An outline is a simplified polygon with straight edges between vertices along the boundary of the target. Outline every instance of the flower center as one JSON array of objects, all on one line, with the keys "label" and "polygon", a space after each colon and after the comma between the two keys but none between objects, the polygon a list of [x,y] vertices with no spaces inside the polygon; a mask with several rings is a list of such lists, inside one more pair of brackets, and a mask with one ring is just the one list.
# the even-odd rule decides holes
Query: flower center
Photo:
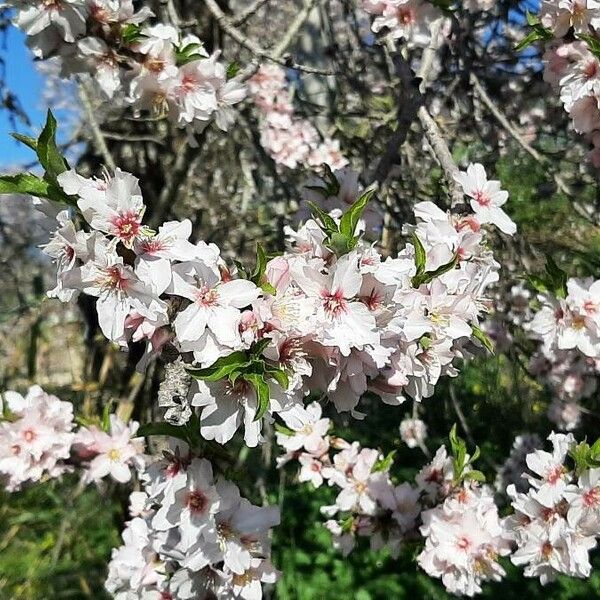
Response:
[{"label": "flower center", "polygon": [[600,505],[600,487],[596,487],[586,491],[583,495],[583,502],[584,506],[589,507],[595,507]]},{"label": "flower center", "polygon": [[36,432],[32,429],[27,429],[22,432],[22,436],[25,441],[29,443],[33,441],[37,438],[37,436]]},{"label": "flower center", "polygon": [[157,238],[151,238],[143,241],[141,245],[141,250],[143,254],[154,254],[158,252],[166,249],[165,243],[161,240]]},{"label": "flower center", "polygon": [[218,291],[214,288],[210,288],[206,286],[202,286],[198,291],[196,297],[196,301],[203,306],[208,307],[217,305],[218,301]]},{"label": "flower center", "polygon": [[119,265],[113,265],[104,269],[99,279],[100,285],[106,289],[116,291],[126,291],[129,286],[129,280],[125,273],[124,269]]},{"label": "flower center", "polygon": [[111,448],[108,452],[107,455],[108,459],[113,462],[117,462],[119,461],[121,457],[121,453],[119,449],[115,448]]},{"label": "flower center", "polygon": [[560,465],[553,468],[549,473],[547,477],[547,482],[553,485],[557,483],[561,479],[564,472],[564,466]]},{"label": "flower center", "polygon": [[481,190],[477,190],[474,194],[474,198],[477,203],[481,206],[484,207],[489,207],[491,203],[491,198]]},{"label": "flower center", "polygon": [[465,536],[461,536],[457,541],[456,544],[458,548],[464,551],[466,551],[471,545],[471,543],[469,539]]},{"label": "flower center", "polygon": [[342,290],[339,289],[332,293],[327,290],[323,290],[321,293],[323,303],[323,307],[327,315],[332,318],[337,318],[341,315],[347,312],[348,304],[347,300],[344,298]]},{"label": "flower center", "polygon": [[547,560],[551,557],[554,549],[552,544],[550,542],[546,542],[542,545],[541,549],[541,553],[543,558]]},{"label": "flower center", "polygon": [[195,490],[190,492],[188,496],[187,503],[188,508],[193,512],[198,513],[204,513],[209,505],[209,501],[207,496],[203,492],[199,490]]},{"label": "flower center", "polygon": [[140,215],[137,212],[130,210],[125,212],[120,213],[111,219],[111,223],[114,229],[114,235],[122,240],[126,242],[130,241],[139,234],[141,227]]},{"label": "flower center", "polygon": [[415,18],[414,11],[409,8],[403,7],[398,9],[397,14],[396,19],[397,17],[398,22],[404,25],[410,25],[414,23],[416,19]]}]

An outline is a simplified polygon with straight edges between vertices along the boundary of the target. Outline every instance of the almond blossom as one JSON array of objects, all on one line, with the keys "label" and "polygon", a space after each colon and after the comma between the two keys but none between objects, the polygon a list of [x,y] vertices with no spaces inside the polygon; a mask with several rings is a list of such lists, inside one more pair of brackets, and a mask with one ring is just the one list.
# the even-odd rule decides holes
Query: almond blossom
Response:
[{"label": "almond blossom", "polygon": [[466,171],[455,175],[455,179],[462,187],[465,194],[471,198],[470,204],[478,221],[482,224],[490,223],[496,226],[505,234],[512,235],[516,232],[516,224],[509,218],[501,207],[505,204],[508,198],[508,192],[500,189],[500,181],[488,180],[483,165],[478,163],[469,165]]},{"label": "almond blossom", "polygon": [[8,415],[9,419],[0,421],[0,482],[9,491],[19,490],[25,483],[39,481],[44,477],[56,478],[70,469],[66,462],[69,458],[74,437],[73,407],[71,403],[61,401],[56,397],[45,392],[38,386],[31,386],[25,396],[13,391],[5,391],[1,397],[3,414]]},{"label": "almond blossom", "polygon": [[139,470],[143,468],[144,462],[144,443],[143,438],[134,436],[140,424],[134,421],[126,424],[115,415],[111,414],[108,432],[93,426],[89,428],[82,427],[77,433],[73,441],[74,449],[88,463],[84,478],[85,482],[97,482],[107,476],[123,484],[132,478],[132,468]]}]

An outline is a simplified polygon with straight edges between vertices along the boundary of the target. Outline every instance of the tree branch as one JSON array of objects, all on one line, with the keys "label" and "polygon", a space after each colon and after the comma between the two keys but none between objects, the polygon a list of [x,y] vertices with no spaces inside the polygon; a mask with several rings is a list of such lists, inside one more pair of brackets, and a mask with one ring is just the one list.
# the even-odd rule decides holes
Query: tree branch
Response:
[{"label": "tree branch", "polygon": [[116,168],[116,163],[108,147],[104,136],[95,115],[95,110],[92,103],[87,84],[85,81],[80,80],[79,94],[91,131],[94,143],[102,156],[105,164],[113,172]]},{"label": "tree branch", "polygon": [[270,61],[284,67],[311,74],[330,76],[334,73],[316,68],[299,64],[291,60],[287,60],[282,57],[313,9],[317,4],[318,0],[306,0],[304,7],[298,14],[284,35],[280,43],[271,51],[266,50],[236,28],[228,16],[224,13],[215,0],[204,0],[207,7],[223,31],[242,46],[252,53],[255,59],[239,76],[242,80],[250,77],[258,68],[261,59]]}]

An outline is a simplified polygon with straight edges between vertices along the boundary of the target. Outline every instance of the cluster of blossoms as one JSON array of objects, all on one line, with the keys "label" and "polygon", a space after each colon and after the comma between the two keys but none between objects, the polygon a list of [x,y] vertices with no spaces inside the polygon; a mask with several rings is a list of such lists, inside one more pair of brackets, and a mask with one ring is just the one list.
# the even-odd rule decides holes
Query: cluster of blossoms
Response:
[{"label": "cluster of blossoms", "polygon": [[540,293],[538,297],[541,307],[533,316],[530,322],[524,324],[525,329],[541,342],[539,353],[533,356],[531,362],[531,371],[542,379],[554,393],[555,398],[549,410],[549,417],[562,429],[571,430],[577,427],[581,414],[580,400],[592,396],[597,386],[597,378],[600,371],[600,283],[591,278],[584,279],[570,278],[566,283],[563,298],[548,292]]},{"label": "cluster of blossoms", "polygon": [[109,475],[116,481],[125,482],[131,480],[131,468],[141,469],[143,465],[143,439],[134,437],[138,424],[133,422],[126,426],[116,415],[110,415],[110,423],[106,431],[95,426],[75,428],[72,404],[46,393],[38,386],[32,386],[25,397],[13,391],[3,393],[3,416],[0,422],[0,480],[7,491],[19,490],[24,483],[36,482],[46,478],[55,478],[73,469],[75,465],[83,468],[83,482],[97,482]]},{"label": "cluster of blossoms", "polygon": [[[58,175],[58,184],[73,199],[91,231],[78,230],[66,211],[56,212],[59,225],[45,251],[58,262],[58,284],[49,294],[68,301],[81,292],[95,297],[100,327],[107,338],[125,347],[130,342],[146,340],[148,348],[141,366],[167,346],[185,357],[185,365],[198,371],[187,399],[177,392],[184,423],[191,414],[189,406],[201,408],[200,428],[203,438],[225,444],[243,424],[246,444],[256,446],[261,440],[262,419],[295,408],[308,393],[324,393],[339,410],[362,416],[356,409],[362,395],[370,390],[388,404],[401,404],[407,395],[418,401],[431,396],[441,374],[456,375],[455,359],[469,355],[486,302],[485,287],[497,280],[498,265],[485,245],[484,223],[493,223],[509,234],[515,226],[499,206],[506,201],[506,192],[500,191],[498,182],[488,181],[481,165],[473,165],[459,177],[475,211],[462,217],[445,212],[429,201],[415,205],[416,225],[407,228],[412,240],[397,257],[385,259],[354,232],[365,227],[356,215],[351,232],[342,233],[340,228],[349,227],[350,213],[322,212],[296,230],[288,229],[288,251],[268,261],[263,252],[262,267],[253,275],[227,266],[215,245],[190,242],[191,222],[167,222],[154,233],[142,224],[144,205],[137,178],[119,170],[101,179],[85,179],[72,170]],[[318,190],[326,197],[334,182],[330,180]]]},{"label": "cluster of blossoms", "polygon": [[[314,402],[305,408],[282,414],[286,426],[278,428],[277,441],[287,452],[276,461],[280,467],[292,460],[298,460],[301,466],[299,481],[309,481],[316,487],[320,487],[324,482],[339,489],[334,505],[322,507],[321,512],[330,518],[325,525],[333,535],[333,545],[347,555],[355,546],[356,536],[369,537],[372,549],[388,547],[393,556],[397,556],[403,541],[415,537],[418,517],[421,511],[420,490],[407,483],[396,486],[392,484],[389,473],[392,460],[386,460],[378,450],[361,447],[358,442],[350,443],[340,438],[327,435],[331,425],[329,418],[322,418],[320,404]],[[333,450],[339,451],[331,456]]]},{"label": "cluster of blossoms", "polygon": [[257,73],[249,81],[249,92],[260,114],[260,126],[261,143],[271,158],[277,163],[292,169],[307,165],[314,168],[326,163],[331,169],[336,170],[346,166],[348,162],[341,152],[338,142],[328,137],[322,138],[320,133],[310,121],[296,115],[292,95],[287,83],[285,69],[275,64],[261,65]]},{"label": "cluster of blossoms", "polygon": [[[575,131],[586,136],[593,146],[590,156],[591,160],[596,167],[600,166],[600,63],[596,54],[592,52],[586,40],[586,36],[596,36],[595,32],[600,25],[600,4],[594,0],[547,0],[542,3],[540,18],[542,26],[546,28],[545,38],[550,38],[543,59],[545,69],[543,78],[560,92],[560,97],[566,111],[571,117]],[[579,39],[573,40],[573,34]]]},{"label": "cluster of blossoms", "polygon": [[122,537],[124,544],[113,551],[105,587],[116,600],[170,598],[184,600],[202,598],[240,598],[246,600],[261,600],[263,583],[274,583],[278,574],[270,562],[270,529],[280,523],[279,508],[256,506],[241,496],[238,488],[234,483],[223,478],[214,479],[212,464],[206,459],[192,456],[185,444],[172,442],[170,450],[164,452],[163,458],[149,465],[143,477],[144,491],[132,493],[130,510],[133,519],[127,523]]},{"label": "cluster of blossoms", "polygon": [[505,573],[496,558],[510,554],[511,548],[494,502],[492,490],[487,486],[480,486],[472,475],[468,455],[463,456],[460,468],[443,446],[439,448],[433,460],[419,472],[414,485],[408,482],[395,485],[390,476],[391,457],[384,457],[378,450],[363,448],[356,442],[350,443],[329,434],[330,420],[321,418],[321,406],[314,402],[303,411],[285,417],[286,427],[278,430],[277,441],[287,452],[277,460],[280,466],[293,459],[298,460],[301,466],[299,481],[311,481],[316,488],[325,483],[339,490],[334,505],[321,507],[321,513],[331,518],[324,524],[333,536],[333,545],[347,555],[355,546],[357,536],[369,538],[372,550],[387,547],[393,556],[397,555],[404,541],[424,540],[424,547],[418,558],[419,565],[430,575],[441,579],[447,590],[454,594],[471,596],[481,591],[481,583],[487,580],[500,580]]},{"label": "cluster of blossoms", "polygon": [[201,130],[213,119],[221,129],[227,130],[233,121],[233,106],[245,98],[246,88],[238,81],[228,79],[226,66],[219,62],[219,52],[209,56],[199,39],[192,35],[182,36],[178,30],[169,25],[159,24],[150,26],[145,22],[154,15],[147,6],[135,13],[132,0],[78,0],[28,1],[16,0],[10,3],[16,8],[15,23],[29,36],[28,42],[37,57],[59,59],[63,76],[90,74],[106,98],[120,101],[123,106],[130,105],[136,113],[143,112],[154,116],[167,114],[179,126],[193,133]]},{"label": "cluster of blossoms", "polygon": [[3,417],[0,423],[0,481],[8,491],[15,491],[25,483],[38,481],[45,477],[58,477],[68,469],[64,462],[69,458],[74,436],[73,408],[71,403],[60,401],[57,397],[47,394],[39,386],[32,386],[25,397],[13,391],[8,391],[2,394],[2,409]]},{"label": "cluster of blossoms", "polygon": [[531,474],[525,475],[530,486],[526,492],[518,492],[514,485],[508,487],[507,492],[511,498],[515,514],[506,520],[507,531],[518,548],[510,558],[515,565],[525,565],[524,574],[529,577],[535,577],[545,584],[555,579],[558,574],[565,574],[575,577],[584,578],[590,575],[589,551],[595,547],[600,533],[600,468],[583,468],[574,470],[566,464],[567,456],[577,448],[572,434],[553,434],[548,437],[553,446],[552,452],[537,450],[528,455],[526,461]]}]

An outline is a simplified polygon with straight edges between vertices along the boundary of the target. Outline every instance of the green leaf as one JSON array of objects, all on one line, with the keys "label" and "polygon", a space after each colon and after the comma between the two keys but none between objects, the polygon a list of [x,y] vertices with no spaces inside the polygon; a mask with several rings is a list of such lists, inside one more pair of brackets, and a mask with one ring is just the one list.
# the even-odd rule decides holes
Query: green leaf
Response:
[{"label": "green leaf", "polygon": [[592,446],[590,450],[590,455],[591,453],[592,458],[596,459],[596,458],[600,457],[600,437]]},{"label": "green leaf", "polygon": [[288,389],[289,385],[289,378],[286,372],[282,369],[276,369],[266,368],[265,372],[267,376],[276,381],[281,387],[284,391]]},{"label": "green leaf", "polygon": [[389,471],[394,461],[394,458],[397,451],[395,450],[390,451],[385,457],[376,461],[372,469],[372,473],[378,472],[382,472]]},{"label": "green leaf", "polygon": [[57,185],[29,173],[21,173],[23,174],[0,176],[0,194],[12,194],[14,193],[31,195],[42,198],[46,198],[58,202],[74,205],[75,201],[64,193]]},{"label": "green leaf", "polygon": [[183,426],[176,426],[172,424],[164,422],[157,422],[155,423],[149,423],[141,426],[138,430],[136,435],[143,437],[158,435],[167,436],[182,440],[189,443],[187,428]]},{"label": "green leaf", "polygon": [[552,291],[559,297],[564,299],[567,295],[567,284],[568,276],[566,272],[560,268],[551,256],[547,254],[546,259],[546,271],[550,278],[552,286]]},{"label": "green leaf", "polygon": [[339,230],[340,233],[349,237],[354,237],[356,228],[361,217],[365,209],[371,198],[375,194],[375,189],[371,189],[364,192],[357,201],[353,203],[351,207],[343,214],[340,221]]},{"label": "green leaf", "polygon": [[553,39],[553,35],[552,31],[544,27],[539,23],[535,23],[537,24],[532,25],[532,29],[527,35],[524,39],[515,46],[515,49],[518,53],[532,44],[540,40],[545,41]]},{"label": "green leaf", "polygon": [[257,411],[253,421],[259,421],[268,410],[270,403],[270,391],[267,383],[262,375],[254,373],[244,374],[244,379],[250,383],[254,387],[257,398]]},{"label": "green leaf", "polygon": [[256,253],[257,253],[255,270],[249,279],[257,285],[259,285],[264,276],[268,260],[267,256],[263,247],[260,243],[257,243],[257,248]]},{"label": "green leaf", "polygon": [[141,27],[134,23],[127,23],[123,28],[121,32],[121,36],[122,40],[125,44],[130,44],[134,43],[147,36],[141,33]]},{"label": "green leaf", "polygon": [[433,271],[430,271],[415,275],[412,280],[413,287],[418,288],[420,285],[429,283],[436,278],[441,276],[447,272],[454,270],[458,263],[459,259],[458,253],[456,253],[451,261],[439,267]]},{"label": "green leaf", "polygon": [[269,338],[265,338],[253,344],[250,349],[250,353],[252,356],[259,357],[263,352],[270,344],[273,341]]},{"label": "green leaf", "polygon": [[103,409],[102,419],[101,423],[101,427],[104,432],[110,432],[110,420],[111,412],[114,401],[111,398],[106,404]]},{"label": "green leaf", "polygon": [[245,352],[241,351],[236,351],[229,355],[220,358],[209,367],[200,369],[194,368],[188,368],[187,371],[193,378],[208,381],[217,381],[226,377],[236,371],[241,371],[250,364],[250,362]]},{"label": "green leaf", "polygon": [[415,250],[415,254],[416,276],[422,275],[425,271],[426,259],[426,252],[423,245],[417,235],[414,232],[411,236],[411,240],[413,244]]},{"label": "green leaf", "polygon": [[201,60],[207,58],[198,52],[204,46],[200,43],[190,43],[183,47],[175,47],[176,60],[177,66],[182,66],[189,63],[197,60]]},{"label": "green leaf", "polygon": [[18,141],[24,144],[33,150],[37,153],[37,141],[35,138],[17,133],[11,133],[11,136]]},{"label": "green leaf", "polygon": [[333,251],[338,257],[348,253],[356,247],[357,242],[354,238],[338,232],[334,232],[329,235],[329,239],[326,241],[325,245]]},{"label": "green leaf", "polygon": [[463,479],[466,480],[470,480],[479,482],[484,483],[486,482],[486,478],[485,476],[481,471],[477,470],[471,470],[464,474]]},{"label": "green leaf", "polygon": [[530,26],[534,26],[540,23],[538,16],[536,14],[532,13],[528,10],[526,12],[526,20],[528,25]]},{"label": "green leaf", "polygon": [[308,202],[312,212],[313,218],[320,220],[322,228],[326,234],[330,234],[339,231],[338,226],[334,219],[327,213],[317,205],[312,202]]},{"label": "green leaf", "polygon": [[226,73],[226,76],[228,80],[233,78],[240,72],[241,68],[241,67],[238,63],[234,61],[228,65]]},{"label": "green leaf", "polygon": [[475,325],[471,325],[473,336],[475,338],[482,343],[485,348],[493,355],[495,351],[494,346],[492,341],[486,333],[479,327]]},{"label": "green leaf", "polygon": [[259,284],[259,286],[264,293],[275,296],[277,292],[276,288],[268,282],[267,281],[263,281],[263,282]]},{"label": "green leaf", "polygon": [[600,58],[600,39],[594,35],[581,33],[574,36],[586,43],[590,51],[596,58]]},{"label": "green leaf", "polygon": [[540,293],[544,293],[549,291],[549,285],[546,279],[530,273],[527,277],[527,281],[536,292]]},{"label": "green leaf", "polygon": [[284,435],[288,436],[292,436],[296,435],[297,432],[284,425],[277,423],[275,423],[274,427],[277,432]]},{"label": "green leaf", "polygon": [[40,162],[52,182],[56,181],[56,177],[70,168],[65,159],[58,149],[56,142],[57,123],[52,112],[48,110],[46,123],[37,141],[37,153]]}]

